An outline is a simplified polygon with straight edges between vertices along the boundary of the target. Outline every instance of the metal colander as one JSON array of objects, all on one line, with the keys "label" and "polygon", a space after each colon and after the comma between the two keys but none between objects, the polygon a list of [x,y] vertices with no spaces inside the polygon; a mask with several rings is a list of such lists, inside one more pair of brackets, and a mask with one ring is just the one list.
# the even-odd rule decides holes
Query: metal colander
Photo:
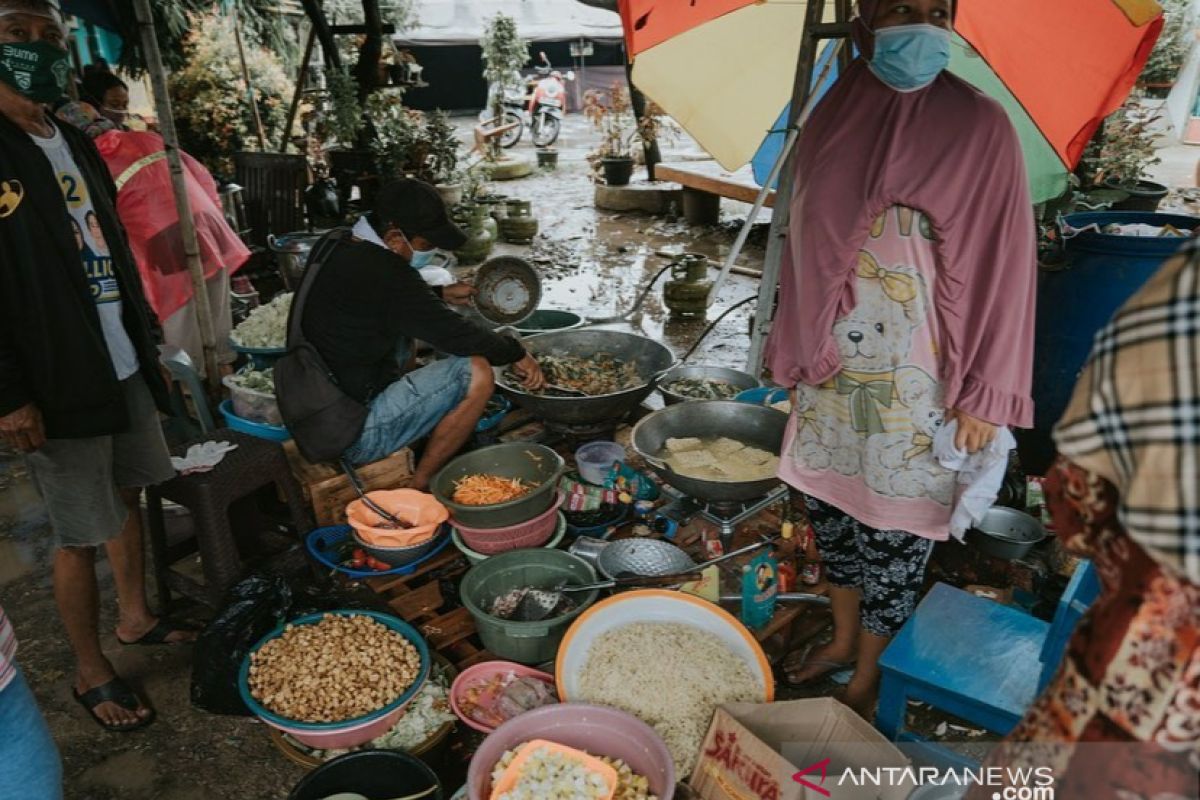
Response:
[{"label": "metal colander", "polygon": [[681,549],[664,541],[641,539],[625,539],[611,542],[601,551],[596,564],[599,571],[610,579],[632,575],[653,577],[683,572],[695,566],[695,562]]}]

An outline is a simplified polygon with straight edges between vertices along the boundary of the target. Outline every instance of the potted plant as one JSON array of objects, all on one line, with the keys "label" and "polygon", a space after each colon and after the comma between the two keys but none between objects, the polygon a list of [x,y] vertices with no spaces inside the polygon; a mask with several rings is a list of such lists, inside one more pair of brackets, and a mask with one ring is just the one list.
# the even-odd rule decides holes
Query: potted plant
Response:
[{"label": "potted plant", "polygon": [[629,183],[634,166],[633,143],[638,132],[627,89],[615,82],[608,90],[589,90],[584,97],[583,113],[601,134],[601,141],[593,156],[602,166],[606,184],[613,186],[624,186]]},{"label": "potted plant", "polygon": [[357,83],[346,69],[328,71],[326,78],[327,99],[319,114],[316,125],[316,133],[321,143],[330,176],[340,189],[343,206],[348,201],[352,188],[377,173],[376,155],[372,150],[358,146],[365,125],[364,110],[357,97]]},{"label": "potted plant", "polygon": [[426,116],[423,135],[427,145],[427,160],[424,179],[436,186],[448,206],[452,206],[461,202],[463,195],[461,182],[462,176],[458,167],[461,144],[447,114],[439,109]]},{"label": "potted plant", "polygon": [[1085,161],[1092,186],[1113,189],[1128,193],[1129,197],[1113,204],[1113,210],[1146,211],[1154,212],[1168,192],[1168,187],[1145,178],[1145,170],[1161,162],[1156,153],[1156,134],[1154,127],[1160,116],[1128,103],[1107,119],[1085,156]]},{"label": "potted plant", "polygon": [[[489,86],[491,119],[497,121],[504,120],[503,100],[507,90],[522,90],[524,83],[520,71],[529,60],[529,50],[527,42],[520,37],[514,19],[502,13],[498,13],[488,21],[483,37],[479,40],[484,66],[483,76]],[[501,147],[498,137],[492,137],[489,158],[492,162],[500,160]]]},{"label": "potted plant", "polygon": [[1191,43],[1191,30],[1187,23],[1190,4],[1189,0],[1160,0],[1163,9],[1164,27],[1138,79],[1139,84],[1150,97],[1164,98],[1172,87],[1187,57]]}]

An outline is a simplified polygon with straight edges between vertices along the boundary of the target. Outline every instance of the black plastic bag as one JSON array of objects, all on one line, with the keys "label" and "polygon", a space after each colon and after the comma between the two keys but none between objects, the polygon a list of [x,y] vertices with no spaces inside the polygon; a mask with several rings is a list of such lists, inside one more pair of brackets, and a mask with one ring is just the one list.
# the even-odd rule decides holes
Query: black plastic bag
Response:
[{"label": "black plastic bag", "polygon": [[194,646],[190,697],[193,705],[210,712],[220,714],[247,715],[251,713],[242,700],[238,688],[238,672],[246,655],[257,641],[292,616],[293,592],[285,579],[278,576],[256,576],[243,580],[230,591],[226,605],[201,633]]},{"label": "black plastic bag", "polygon": [[311,577],[297,577],[294,583],[279,575],[252,575],[230,589],[223,608],[201,633],[194,646],[190,698],[193,705],[211,713],[248,716],[252,714],[241,699],[237,678],[243,662],[256,643],[279,625],[307,614],[340,608],[359,609],[377,607],[372,593],[354,595],[329,582],[314,583]]}]

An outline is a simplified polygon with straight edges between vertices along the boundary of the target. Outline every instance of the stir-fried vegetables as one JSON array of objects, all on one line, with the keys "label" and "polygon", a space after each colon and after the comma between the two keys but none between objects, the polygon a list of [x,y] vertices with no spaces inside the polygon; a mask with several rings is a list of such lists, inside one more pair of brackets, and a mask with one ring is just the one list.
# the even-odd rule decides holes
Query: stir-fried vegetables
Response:
[{"label": "stir-fried vegetables", "polygon": [[464,505],[477,506],[498,504],[517,499],[533,491],[537,484],[528,484],[517,478],[506,478],[493,475],[473,474],[454,482],[455,489],[451,497],[454,502]]},{"label": "stir-fried vegetables", "polygon": [[548,383],[594,396],[611,394],[642,385],[647,382],[639,376],[636,363],[622,361],[608,353],[599,353],[591,357],[544,355],[535,355]]},{"label": "stir-fried vegetables", "polygon": [[684,378],[667,383],[663,388],[669,393],[690,399],[707,400],[720,400],[731,399],[739,393],[739,388],[728,382],[714,379],[692,378]]}]

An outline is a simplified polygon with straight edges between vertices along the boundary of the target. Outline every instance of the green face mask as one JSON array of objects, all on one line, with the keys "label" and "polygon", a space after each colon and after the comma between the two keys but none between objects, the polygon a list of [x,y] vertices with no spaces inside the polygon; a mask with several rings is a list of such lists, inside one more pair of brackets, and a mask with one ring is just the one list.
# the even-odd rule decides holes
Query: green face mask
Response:
[{"label": "green face mask", "polygon": [[35,102],[49,103],[65,95],[70,69],[69,53],[44,40],[28,43],[0,43],[0,81],[12,87],[21,94]]}]

